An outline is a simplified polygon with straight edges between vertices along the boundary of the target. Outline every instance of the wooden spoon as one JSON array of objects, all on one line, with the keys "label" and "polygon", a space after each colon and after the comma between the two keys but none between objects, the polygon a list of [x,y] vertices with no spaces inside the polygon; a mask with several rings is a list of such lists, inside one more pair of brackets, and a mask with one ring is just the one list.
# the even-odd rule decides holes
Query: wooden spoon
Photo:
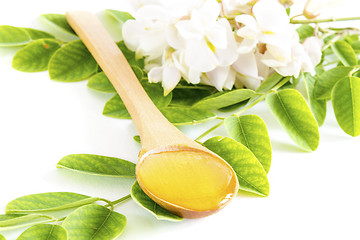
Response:
[{"label": "wooden spoon", "polygon": [[139,154],[139,160],[136,167],[136,176],[140,186],[146,194],[161,206],[178,215],[187,218],[194,218],[203,217],[214,213],[228,204],[236,194],[239,188],[236,174],[229,164],[217,155],[206,148],[187,137],[166,119],[156,107],[143,89],[124,56],[101,23],[94,15],[86,12],[76,11],[65,14],[69,23],[92,54],[121,97],[137,128],[141,138],[141,150]]}]

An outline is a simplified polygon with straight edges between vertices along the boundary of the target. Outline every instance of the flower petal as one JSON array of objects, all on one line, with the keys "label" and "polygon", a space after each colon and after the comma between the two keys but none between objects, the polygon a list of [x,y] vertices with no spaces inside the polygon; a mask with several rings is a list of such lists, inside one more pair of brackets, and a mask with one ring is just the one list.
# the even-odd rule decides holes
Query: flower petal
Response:
[{"label": "flower petal", "polygon": [[185,61],[186,65],[198,71],[203,72],[208,72],[213,70],[217,66],[218,62],[214,54],[211,50],[207,45],[205,41],[193,40],[188,40],[186,43],[185,57]]},{"label": "flower petal", "polygon": [[178,31],[174,25],[171,25],[167,27],[165,31],[166,37],[166,39],[169,45],[173,48],[178,49],[182,49],[185,47],[185,43],[183,39],[180,35]]},{"label": "flower petal", "polygon": [[222,25],[226,31],[226,35],[224,35],[227,39],[227,45],[223,48],[216,48],[215,53],[216,56],[219,62],[220,67],[221,66],[226,66],[230,65],[234,62],[235,62],[238,56],[237,52],[236,51],[237,47],[235,39],[230,25],[228,21],[224,19],[222,19],[217,22]]},{"label": "flower petal", "polygon": [[320,62],[322,54],[321,50],[322,46],[322,42],[319,38],[314,36],[315,37],[310,37],[304,40],[303,44],[302,44],[305,50],[305,51],[309,56],[313,65],[315,66]]},{"label": "flower petal", "polygon": [[195,39],[199,40],[203,39],[202,28],[201,29],[190,20],[183,20],[176,23],[175,26],[182,37],[186,39]]},{"label": "flower petal", "polygon": [[258,73],[257,63],[255,55],[253,53],[250,53],[246,54],[239,54],[238,59],[234,63],[232,66],[234,69],[235,70],[242,75],[257,78],[259,78]]},{"label": "flower petal", "polygon": [[180,80],[181,78],[181,76],[178,70],[174,67],[165,67],[163,71],[162,81],[162,85],[164,89],[164,95],[168,95],[176,86]]},{"label": "flower petal", "polygon": [[155,83],[162,81],[163,76],[163,72],[164,68],[162,67],[154,67],[149,71],[148,75],[148,79],[150,81],[148,82]]},{"label": "flower petal", "polygon": [[139,22],[135,20],[128,20],[123,24],[122,29],[122,35],[127,47],[131,50],[134,51],[139,47],[140,38],[145,34],[144,24]]},{"label": "flower petal", "polygon": [[286,12],[286,9],[278,2],[280,1],[272,0],[260,0],[254,5],[253,9],[253,13],[259,25],[265,31],[269,31],[276,32],[283,27],[289,24],[289,18]]},{"label": "flower petal", "polygon": [[222,91],[225,83],[228,78],[229,73],[230,69],[230,66],[223,66],[225,67],[220,66],[211,71],[206,73],[206,75],[211,83],[218,91]]}]

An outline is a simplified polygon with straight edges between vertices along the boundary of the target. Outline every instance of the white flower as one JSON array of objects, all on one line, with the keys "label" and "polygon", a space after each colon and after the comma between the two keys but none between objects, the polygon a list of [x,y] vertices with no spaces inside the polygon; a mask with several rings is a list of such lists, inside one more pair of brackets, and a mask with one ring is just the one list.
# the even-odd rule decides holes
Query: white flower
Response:
[{"label": "white flower", "polygon": [[[320,14],[323,17],[331,17],[338,7],[340,7],[343,2],[339,0],[308,0],[305,5],[303,12],[304,16],[310,19],[317,18]],[[325,15],[327,16],[323,16],[323,15]]]},{"label": "white flower", "polygon": [[[314,67],[318,62],[319,53],[317,48],[316,56],[310,57],[305,50],[304,46],[299,43],[299,37],[294,27],[289,22],[289,18],[284,7],[278,1],[266,0],[261,0],[253,6],[253,17],[249,15],[241,15],[236,17],[236,21],[244,25],[246,25],[237,31],[237,35],[243,38],[238,47],[238,52],[242,54],[252,54],[254,51],[260,51],[260,63],[272,68],[284,76],[298,76],[301,70],[313,73]],[[256,75],[254,70],[249,75],[249,71],[244,73],[246,77],[253,79],[259,79]],[[240,74],[245,71],[245,68],[238,69],[240,64],[235,64],[235,70],[237,67]],[[245,86],[250,84],[243,80]],[[310,46],[305,45],[311,52]],[[255,62],[253,60],[246,63]],[[259,47],[263,48],[261,52]],[[255,69],[254,67],[249,69]]]},{"label": "white flower", "polygon": [[265,79],[261,76],[259,76],[259,74],[258,65],[263,64],[259,62],[259,57],[256,56],[255,53],[247,53],[243,54],[239,54],[237,61],[232,65],[233,69],[235,69],[238,74],[237,75],[236,79],[242,83],[247,88],[255,90],[261,83],[261,81]]},{"label": "white flower", "polygon": [[222,0],[221,3],[223,8],[224,14],[227,17],[232,17],[241,14],[250,14],[251,12],[252,7],[256,2],[258,0]]},{"label": "white flower", "polygon": [[235,80],[236,72],[230,67],[232,66],[218,66],[213,70],[209,72],[206,73],[205,77],[202,78],[202,82],[214,86],[217,90],[221,91],[224,89],[231,90],[235,82]]},{"label": "white flower", "polygon": [[318,37],[314,36],[312,37],[306,38],[304,42],[302,44],[304,48],[305,52],[306,52],[310,59],[312,64],[312,68],[313,68],[318,64],[320,63],[322,56],[322,49],[323,43]]},{"label": "white flower", "polygon": [[[239,46],[238,51],[241,53],[247,53],[252,51],[258,43],[263,43],[267,44],[267,47],[280,47],[283,49],[276,54],[282,54],[281,58],[289,58],[289,41],[292,37],[291,33],[288,33],[294,31],[289,23],[289,18],[283,6],[278,1],[272,0],[261,0],[254,5],[253,12],[254,17],[245,14],[235,17],[236,21],[244,25],[245,25],[236,32],[238,36],[242,37],[243,39]],[[275,52],[278,49],[274,49]]]},{"label": "white flower", "polygon": [[162,85],[164,89],[164,95],[166,95],[172,91],[181,79],[181,75],[180,71],[176,68],[176,63],[174,62],[179,62],[179,60],[180,52],[165,51],[163,55],[161,65],[152,67],[148,74],[148,78],[150,82],[162,82]]},{"label": "white flower", "polygon": [[170,23],[170,19],[165,9],[159,6],[153,5],[146,5],[138,10],[135,15],[136,20],[129,20],[125,22],[122,28],[122,32],[124,40],[128,48],[136,52],[139,57],[145,56],[149,56],[150,59],[154,59],[160,57],[168,46],[166,39],[165,29],[167,28]]},{"label": "white flower", "polygon": [[200,9],[196,9],[192,11],[190,19],[177,22],[175,25],[179,35],[183,40],[185,51],[185,64],[201,72],[209,72],[215,69],[216,67],[221,66],[229,65],[236,60],[236,53],[232,47],[235,47],[235,41],[231,31],[231,27],[228,21],[224,19],[218,19],[220,12],[220,7],[216,0],[207,0]]}]

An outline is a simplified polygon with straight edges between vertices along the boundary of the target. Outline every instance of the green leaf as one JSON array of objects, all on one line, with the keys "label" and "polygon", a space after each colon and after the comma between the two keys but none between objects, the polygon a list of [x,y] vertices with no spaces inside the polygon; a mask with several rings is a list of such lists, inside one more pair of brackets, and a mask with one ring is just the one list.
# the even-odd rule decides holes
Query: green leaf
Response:
[{"label": "green leaf", "polygon": [[0,234],[0,240],[6,240],[4,236]]},{"label": "green leaf", "polygon": [[335,86],[332,93],[332,102],[336,118],[339,125],[343,130],[346,133],[354,137],[360,135],[360,78],[356,77],[348,77],[350,78],[345,78],[338,82]]},{"label": "green leaf", "polygon": [[152,200],[152,199],[143,192],[139,185],[137,181],[133,184],[133,185],[131,189],[131,196],[134,201],[142,207],[144,208],[152,214],[158,219],[160,220],[177,221],[181,221],[183,218],[176,215],[163,208]]},{"label": "green leaf", "polygon": [[83,173],[99,175],[105,176],[120,177],[135,177],[135,164],[131,162],[122,159],[97,155],[85,154],[72,154],[65,157],[61,159],[57,165],[58,168],[63,168]]},{"label": "green leaf", "polygon": [[45,39],[53,39],[56,37],[51,34],[43,31],[41,31],[36,29],[28,28],[21,28],[23,29],[27,32],[32,40]]},{"label": "green leaf", "polygon": [[85,46],[80,40],[76,40],[66,44],[66,45],[56,51],[49,63],[49,73],[51,79],[66,82],[73,82],[83,80],[89,77],[95,73],[97,69],[97,64],[95,60]]},{"label": "green leaf", "polygon": [[302,42],[307,38],[313,36],[314,36],[315,29],[311,26],[307,24],[303,24],[298,28],[296,30],[300,38],[300,42]]},{"label": "green leaf", "polygon": [[106,8],[105,13],[106,13],[111,16],[120,23],[122,24],[126,22],[126,21],[131,19],[135,19],[132,15],[127,12],[123,12],[115,10],[107,9]]},{"label": "green leaf", "polygon": [[166,108],[159,109],[165,117],[172,123],[176,125],[194,125],[208,121],[216,118],[216,114],[210,111],[205,109],[201,109],[184,107],[166,107]]},{"label": "green leaf", "polygon": [[356,53],[360,53],[360,41],[355,41],[357,42],[353,42],[351,45],[354,50]]},{"label": "green leaf", "polygon": [[219,111],[224,112],[232,112],[242,107],[243,107],[248,104],[249,100],[245,100],[245,101],[234,104],[223,108],[218,109]]},{"label": "green leaf", "polygon": [[88,82],[87,85],[89,88],[97,91],[109,93],[115,93],[116,91],[115,89],[108,78],[107,77],[104,72],[99,72],[91,77]]},{"label": "green leaf", "polygon": [[[167,106],[168,106],[171,101],[172,97],[171,93],[166,96],[163,95],[163,89],[159,83],[150,83],[147,81],[142,81],[141,83],[144,89],[157,108],[163,108]],[[110,117],[125,119],[129,119],[131,118],[123,102],[118,94],[117,94],[111,98],[105,105],[103,112],[104,115]]]},{"label": "green leaf", "polygon": [[141,140],[139,135],[136,135],[133,137],[134,141],[135,141],[140,144],[141,144]]},{"label": "green leaf", "polygon": [[325,120],[327,108],[327,104],[326,100],[318,99],[316,99],[314,92],[315,84],[318,79],[315,75],[314,77],[307,73],[305,73],[304,76],[304,80],[307,91],[310,107],[313,114],[319,126],[322,126]]},{"label": "green leaf", "polygon": [[125,106],[125,105],[118,94],[116,94],[108,101],[106,103],[103,110],[103,115],[110,117],[124,119],[131,119],[131,117]]},{"label": "green leaf", "polygon": [[265,170],[261,164],[250,150],[240,143],[230,138],[224,137],[214,137],[207,140],[203,145],[220,156],[231,165],[237,175],[240,187],[240,189],[258,194],[264,196],[268,196],[269,192],[269,184]]},{"label": "green leaf", "polygon": [[42,224],[38,224],[27,229],[16,239],[19,240],[27,240],[31,239],[42,240],[66,240],[67,238],[67,234],[66,230],[62,227],[58,225]]},{"label": "green leaf", "polygon": [[271,94],[267,96],[266,101],[271,110],[285,130],[294,142],[307,151],[314,151],[318,147],[319,141],[319,132],[317,123],[314,117],[305,100],[302,96],[297,90],[293,89],[285,89]]},{"label": "green leaf", "polygon": [[319,76],[319,78],[316,82],[314,88],[314,94],[317,99],[329,99],[331,96],[331,92],[334,85],[340,80],[348,76],[353,69],[354,68],[350,67],[339,66],[326,71]]},{"label": "green leaf", "polygon": [[7,204],[6,209],[6,213],[19,213],[40,212],[53,211],[73,208],[81,206],[92,203],[99,200],[99,198],[94,198],[84,195],[75,193],[67,192],[50,192],[48,193],[33,194],[20,197],[14,200]]},{"label": "green leaf", "polygon": [[31,40],[30,36],[24,29],[6,25],[1,25],[0,28],[0,47],[4,47],[21,46],[26,44],[30,42]]},{"label": "green leaf", "polygon": [[353,35],[347,35],[344,39],[347,43],[352,44],[355,42],[359,41],[359,35],[355,34],[351,34]]},{"label": "green leaf", "polygon": [[57,30],[76,36],[76,34],[73,30],[69,24],[66,19],[66,16],[61,14],[42,14],[40,17],[40,19],[51,26],[57,28]]},{"label": "green leaf", "polygon": [[39,39],[32,42],[21,49],[16,53],[12,61],[12,67],[18,71],[27,72],[35,72],[44,71],[48,69],[48,64],[52,56],[60,47],[57,41],[49,39]]},{"label": "green leaf", "polygon": [[11,228],[28,226],[31,222],[32,224],[37,223],[41,223],[53,221],[53,219],[51,219],[47,216],[42,214],[30,214],[26,215],[22,214],[3,214],[5,215],[0,215],[0,230]]},{"label": "green leaf", "polygon": [[335,54],[344,65],[345,66],[353,66],[357,65],[357,57],[354,50],[351,46],[350,44],[345,41],[341,40],[336,41],[332,46],[331,44],[332,49]]},{"label": "green leaf", "polygon": [[206,97],[193,105],[194,108],[209,109],[217,109],[229,106],[246,100],[253,96],[256,93],[252,90],[248,89],[237,89],[235,90],[219,92],[210,96]]},{"label": "green leaf", "polygon": [[283,76],[275,72],[275,73],[271,75],[261,83],[261,84],[256,90],[257,93],[264,93],[270,90],[284,78]]},{"label": "green leaf", "polygon": [[[111,93],[116,93],[116,91],[112,84],[104,72],[99,72],[91,77],[88,82],[87,86],[91,89],[102,92]],[[132,68],[138,80],[142,80],[144,74],[142,70],[137,66],[132,66]]]},{"label": "green leaf", "polygon": [[127,48],[127,47],[124,42],[125,41],[119,41],[121,42],[117,42],[117,44],[123,54],[127,60],[129,64],[129,65],[133,66],[137,66],[141,69],[144,69],[145,64],[144,62],[144,58],[136,58],[136,56],[135,52],[134,52]]},{"label": "green leaf", "polygon": [[175,88],[172,92],[173,96],[172,100],[170,104],[174,106],[191,106],[195,103],[204,98],[212,94],[211,93],[210,91],[206,89],[196,88],[190,88],[184,87],[186,88]]},{"label": "green leaf", "polygon": [[68,234],[68,239],[85,240],[90,240],[88,239],[97,240],[109,240],[114,239],[120,235],[123,231],[126,225],[127,220],[125,216],[119,213],[110,210],[106,207],[94,204],[84,206],[77,209],[68,215],[62,224],[62,226],[67,230]]},{"label": "green leaf", "polygon": [[230,137],[246,146],[255,156],[259,160],[267,174],[269,170],[271,163],[271,158],[272,152],[270,139],[268,133],[267,128],[264,122],[259,116],[255,115],[244,115],[242,116],[230,116],[225,119],[224,123],[227,131]]}]

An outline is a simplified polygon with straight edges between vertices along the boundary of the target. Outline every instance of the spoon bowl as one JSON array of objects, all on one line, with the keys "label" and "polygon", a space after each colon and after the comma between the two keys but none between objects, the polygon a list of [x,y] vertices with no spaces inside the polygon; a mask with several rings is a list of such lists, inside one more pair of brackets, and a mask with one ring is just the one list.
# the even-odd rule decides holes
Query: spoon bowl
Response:
[{"label": "spoon bowl", "polygon": [[236,174],[229,164],[220,157],[206,148],[189,138],[168,121],[155,106],[142,87],[122,53],[101,23],[94,15],[86,12],[76,11],[66,13],[67,20],[94,57],[111,82],[123,101],[137,128],[141,139],[141,150],[139,154],[139,160],[136,167],[136,177],[142,190],[154,201],[166,209],[180,216],[188,218],[197,218],[206,216],[214,213],[226,206],[238,191],[239,187]]}]

